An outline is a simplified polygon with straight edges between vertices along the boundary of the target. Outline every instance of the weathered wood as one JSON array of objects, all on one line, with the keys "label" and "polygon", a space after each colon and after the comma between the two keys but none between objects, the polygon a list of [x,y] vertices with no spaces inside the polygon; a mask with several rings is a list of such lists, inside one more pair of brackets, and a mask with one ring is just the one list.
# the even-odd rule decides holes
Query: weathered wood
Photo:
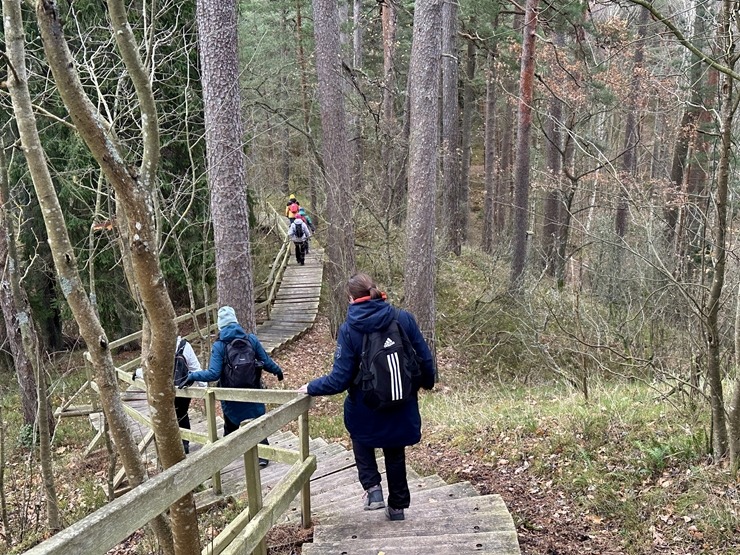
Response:
[{"label": "weathered wood", "polygon": [[[463,553],[481,553],[493,555],[507,555],[520,553],[517,537],[515,531],[459,534],[451,534],[446,530],[436,536],[410,536],[394,538],[372,539],[346,539],[340,542],[302,545],[302,555],[335,555],[339,553],[350,555],[377,555],[382,552],[386,555],[459,555]],[[399,523],[386,521],[380,510],[375,512],[379,514],[377,526],[383,529],[388,529]]]},{"label": "weathered wood", "polygon": [[[300,395],[290,402],[253,421],[249,424],[146,481],[135,489],[103,507],[94,513],[63,530],[51,538],[28,551],[26,555],[67,555],[71,553],[97,554],[106,552],[157,515],[166,511],[169,506],[218,470],[241,455],[248,449],[254,447],[263,438],[297,418],[310,407],[309,396]],[[290,501],[277,500],[273,497],[274,504],[267,513],[272,517],[274,508]],[[297,477],[298,485],[292,484],[296,494],[302,485],[303,474]],[[315,458],[311,458],[312,465],[305,465],[309,476],[315,467]],[[269,521],[258,516],[255,520],[268,527]],[[287,488],[279,488],[282,493]]]},{"label": "weathered wood", "polygon": [[293,466],[278,486],[271,491],[266,497],[262,509],[254,516],[233,541],[223,552],[226,555],[251,554],[272,525],[277,521],[277,517],[283,514],[303,486],[309,480],[311,473],[316,469],[316,460],[315,456],[309,456],[306,460]]}]

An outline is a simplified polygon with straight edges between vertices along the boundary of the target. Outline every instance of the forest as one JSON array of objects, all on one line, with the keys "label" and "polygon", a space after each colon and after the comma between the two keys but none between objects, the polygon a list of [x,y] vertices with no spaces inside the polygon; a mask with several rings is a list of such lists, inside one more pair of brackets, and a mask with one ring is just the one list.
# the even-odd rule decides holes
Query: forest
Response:
[{"label": "forest", "polygon": [[[185,459],[173,406],[172,349],[179,331],[174,318],[212,304],[232,306],[248,331],[265,316],[255,306],[282,240],[262,217],[283,210],[289,194],[295,194],[318,226],[314,241],[325,249],[320,321],[307,340],[275,355],[293,389],[331,368],[334,339],[347,311],[346,278],[359,270],[371,273],[394,304],[412,312],[437,360],[439,385],[422,402],[425,435],[410,462],[503,495],[515,521],[522,553],[737,553],[740,548],[740,236],[735,225],[740,177],[736,148],[738,138],[740,2],[729,0],[194,0],[2,0],[2,74],[0,88],[0,552],[22,553],[110,501],[105,469],[118,461],[133,487],[148,479],[124,412],[115,369],[133,353],[108,344],[136,332],[153,411],[163,416],[152,426],[162,469]],[[119,553],[199,553],[208,526],[189,509],[190,495],[155,520]],[[98,384],[95,399],[105,414],[110,447],[80,460],[92,433],[86,418],[60,419],[56,412],[90,376]],[[310,433],[342,440],[341,399],[318,404]],[[197,349],[202,364],[208,362],[209,341]]]}]

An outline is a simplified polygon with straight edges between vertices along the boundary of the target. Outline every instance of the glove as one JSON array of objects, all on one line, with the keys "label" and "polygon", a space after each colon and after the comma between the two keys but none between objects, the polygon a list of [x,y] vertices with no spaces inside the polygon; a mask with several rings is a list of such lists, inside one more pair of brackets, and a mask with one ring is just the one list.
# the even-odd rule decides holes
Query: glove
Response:
[{"label": "glove", "polygon": [[278,382],[279,381],[283,381],[284,377],[283,373],[281,370],[280,372],[276,374]]}]

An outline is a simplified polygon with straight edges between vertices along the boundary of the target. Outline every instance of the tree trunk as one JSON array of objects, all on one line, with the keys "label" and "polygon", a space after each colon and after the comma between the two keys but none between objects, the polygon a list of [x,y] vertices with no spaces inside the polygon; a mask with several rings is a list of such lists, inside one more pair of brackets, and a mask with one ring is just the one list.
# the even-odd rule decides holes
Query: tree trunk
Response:
[{"label": "tree trunk", "polygon": [[[158,120],[148,74],[139,59],[137,45],[125,17],[125,8],[120,0],[108,0],[108,10],[119,50],[137,94],[141,112],[143,154],[139,171],[127,166],[104,129],[97,112],[83,90],[64,37],[55,5],[47,0],[38,0],[37,15],[47,57],[59,91],[75,126],[114,189],[127,218],[133,270],[145,317],[145,337],[142,360],[148,386],[148,400],[153,413],[163,416],[152,421],[161,463],[167,469],[184,458],[173,402],[172,357],[176,334],[173,310],[160,268],[152,197],[159,157],[159,139]],[[138,485],[145,477],[137,447],[127,427],[127,421],[118,392],[116,376],[105,334],[83,289],[61,212],[45,164],[38,162],[47,175],[39,183],[38,195],[46,216],[45,221],[61,283],[89,349],[96,370],[101,399],[117,447],[132,485]],[[192,494],[188,494],[169,508],[176,534],[174,548],[166,521],[161,517],[154,521],[160,546],[165,552],[196,553],[199,540]]]},{"label": "tree trunk", "polygon": [[[561,218],[562,195],[561,191],[562,169],[562,118],[563,104],[561,100],[553,95],[550,99],[550,106],[548,118],[545,125],[547,156],[547,188],[543,216],[542,247],[543,265],[548,275],[554,277],[556,273],[557,241]],[[556,38],[555,43],[562,43]]]},{"label": "tree trunk", "polygon": [[242,144],[243,138],[242,109],[240,99],[240,89],[234,81],[239,74],[236,0],[196,0],[196,17],[200,42],[200,56],[204,106],[207,170],[210,193],[210,205],[214,234],[218,304],[233,306],[239,321],[246,331],[255,331],[253,276],[249,229],[245,160]]},{"label": "tree trunk", "polygon": [[320,104],[322,136],[322,152],[326,190],[328,281],[330,292],[330,304],[329,315],[331,331],[334,336],[345,316],[348,300],[346,293],[346,280],[355,270],[354,233],[352,218],[352,198],[350,193],[351,173],[342,82],[342,73],[336,0],[313,0],[316,51],[316,68],[318,83],[317,95]]},{"label": "tree trunk", "polygon": [[356,194],[363,190],[364,151],[361,113],[362,99],[362,94],[359,89],[360,84],[356,77],[357,73],[363,69],[363,29],[365,22],[362,13],[363,4],[362,0],[353,0],[353,66],[352,71],[353,79],[356,89],[353,93],[358,96],[358,107],[352,112],[350,124],[352,160],[353,190]]},{"label": "tree trunk", "polygon": [[[8,338],[18,339],[18,329],[20,333],[20,345],[10,345],[16,361],[16,373],[30,373],[37,388],[35,394],[38,404],[39,457],[45,494],[49,530],[54,533],[61,529],[61,520],[55,484],[51,448],[51,440],[54,428],[54,421],[46,383],[46,371],[44,367],[41,348],[27,294],[20,282],[20,266],[14,240],[15,234],[12,219],[7,212],[7,207],[11,206],[7,173],[7,166],[4,154],[4,145],[0,139],[0,261],[4,269],[0,294]],[[17,14],[9,16],[15,19]]]},{"label": "tree trunk", "polygon": [[647,9],[640,7],[640,13],[638,21],[638,36],[635,47],[633,68],[625,122],[624,149],[621,160],[621,173],[620,177],[621,183],[615,219],[615,231],[618,237],[622,238],[626,237],[628,222],[628,208],[630,192],[633,187],[636,176],[637,151],[637,145],[639,141],[638,118],[638,107],[642,77],[642,69],[644,57],[644,42],[647,32],[647,26],[650,14]]},{"label": "tree trunk", "polygon": [[397,13],[394,2],[382,2],[381,7],[381,13],[383,44],[383,76],[381,122],[381,157],[383,165],[383,180],[381,196],[386,213],[386,219],[390,216],[395,221],[401,221],[397,214],[400,210],[400,199],[397,188],[398,174],[400,170],[398,136],[399,131],[396,119],[395,105],[396,95],[395,61],[396,49]]},{"label": "tree trunk", "polygon": [[442,232],[442,244],[446,250],[458,256],[461,254],[460,221],[460,169],[459,146],[460,137],[459,128],[458,75],[457,38],[457,18],[458,4],[454,2],[442,2],[442,28],[441,51],[442,84],[441,88],[442,100],[442,140],[441,145],[442,167],[442,203],[441,212],[443,216],[441,224]]},{"label": "tree trunk", "polygon": [[471,163],[472,123],[473,115],[476,110],[476,100],[473,87],[476,69],[476,58],[477,48],[473,40],[467,40],[466,77],[463,90],[463,105],[461,139],[461,175],[459,208],[460,218],[460,238],[464,245],[468,240],[468,229],[470,208],[469,204],[470,188],[470,169]]},{"label": "tree trunk", "polygon": [[[717,168],[717,188],[713,199],[716,216],[713,232],[712,261],[714,261],[713,276],[705,309],[707,317],[705,334],[708,352],[707,373],[712,419],[712,445],[713,456],[716,462],[727,454],[728,446],[728,433],[723,394],[721,358],[721,333],[719,319],[726,266],[727,212],[730,172],[730,162],[732,154],[732,129],[734,114],[737,106],[733,88],[735,83],[732,77],[722,73],[720,120],[720,156]],[[732,14],[735,3],[730,0],[724,0],[718,39],[721,44],[724,60],[728,68],[733,69],[735,64],[735,49],[731,26]],[[740,431],[737,419],[729,423],[733,432],[732,444],[740,443],[733,434]]]},{"label": "tree trunk", "polygon": [[[690,91],[689,100],[684,110],[678,131],[675,138],[673,156],[670,173],[670,187],[668,201],[664,213],[667,225],[666,236],[669,242],[673,241],[681,206],[678,197],[684,182],[684,172],[689,162],[687,157],[691,138],[695,136],[697,123],[701,113],[705,111],[704,102],[711,99],[711,94],[708,94],[706,81],[703,76],[707,71],[697,53],[691,53],[689,75]],[[695,5],[696,12],[694,18],[692,35],[700,47],[705,44],[706,29],[705,20],[708,13],[704,1],[696,0]]]},{"label": "tree trunk", "polygon": [[498,163],[496,137],[497,118],[496,114],[497,86],[496,49],[495,44],[488,50],[486,70],[486,90],[484,136],[484,156],[485,190],[481,247],[485,253],[492,254],[494,246],[494,233],[496,223],[495,214],[497,171]]},{"label": "tree trunk", "polygon": [[427,206],[436,196],[437,172],[437,153],[439,120],[438,105],[440,49],[439,32],[441,10],[439,0],[417,0],[414,13],[412,46],[409,67],[410,132],[409,141],[409,176],[406,229],[405,294],[405,305],[416,317],[423,335],[434,352],[436,311],[435,306],[435,209],[419,210],[418,206]]},{"label": "tree trunk", "polygon": [[523,30],[519,94],[519,99],[514,186],[513,217],[513,248],[509,288],[513,293],[521,288],[527,254],[529,211],[530,169],[530,139],[532,116],[532,105],[534,88],[535,52],[535,36],[537,25],[539,0],[527,0],[525,10],[525,18]]}]

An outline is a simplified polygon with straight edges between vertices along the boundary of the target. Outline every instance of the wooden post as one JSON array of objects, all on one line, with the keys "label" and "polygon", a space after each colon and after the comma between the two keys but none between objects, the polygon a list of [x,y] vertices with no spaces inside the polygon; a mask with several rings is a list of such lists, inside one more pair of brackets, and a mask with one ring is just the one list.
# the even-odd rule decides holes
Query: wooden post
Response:
[{"label": "wooden post", "polygon": [[[216,417],[216,401],[215,392],[210,389],[206,391],[205,399],[206,415],[208,427],[208,432],[209,442],[213,443],[217,441],[218,437]],[[222,488],[220,470],[213,475],[212,480],[213,493],[219,496],[222,492]]]},{"label": "wooden post", "polygon": [[[301,461],[305,461],[309,454],[309,438],[308,415],[308,410],[300,415],[298,420],[299,428],[300,456]],[[306,529],[311,527],[311,513],[310,490],[310,479],[308,479],[301,490],[301,514],[302,526]]]},{"label": "wooden post", "polygon": [[[260,468],[258,462],[258,447],[256,445],[244,453],[245,477],[247,492],[249,511],[249,521],[263,508],[262,488],[261,483]],[[267,555],[266,540],[263,538],[253,552],[253,555]]]}]

